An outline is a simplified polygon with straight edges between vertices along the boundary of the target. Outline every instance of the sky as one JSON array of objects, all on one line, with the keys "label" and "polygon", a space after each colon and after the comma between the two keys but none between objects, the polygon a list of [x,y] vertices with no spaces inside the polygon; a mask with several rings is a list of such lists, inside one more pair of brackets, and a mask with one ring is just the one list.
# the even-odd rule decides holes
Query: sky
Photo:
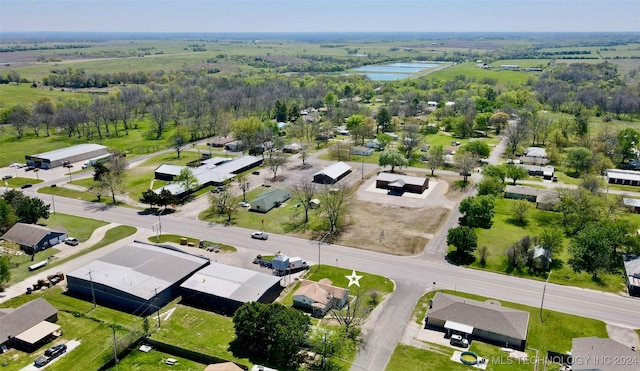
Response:
[{"label": "sky", "polygon": [[0,0],[0,39],[3,32],[56,31],[81,32],[187,32],[191,33],[250,32],[640,32],[640,0]]}]

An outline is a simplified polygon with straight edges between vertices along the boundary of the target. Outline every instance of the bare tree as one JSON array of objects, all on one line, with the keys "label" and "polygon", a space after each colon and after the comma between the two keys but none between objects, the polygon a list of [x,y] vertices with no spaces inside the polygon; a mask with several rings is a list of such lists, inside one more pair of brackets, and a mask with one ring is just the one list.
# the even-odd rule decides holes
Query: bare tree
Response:
[{"label": "bare tree", "polygon": [[420,125],[417,123],[412,123],[405,126],[403,133],[403,138],[404,154],[407,159],[411,162],[412,155],[415,149],[419,146],[421,142],[422,136],[420,132]]},{"label": "bare tree", "polygon": [[155,101],[149,108],[149,112],[154,121],[154,125],[153,129],[156,135],[156,139],[160,139],[163,133],[166,128],[168,122],[172,111],[172,104],[171,99],[168,93],[162,91],[157,93],[154,100]]},{"label": "bare tree", "polygon": [[16,131],[17,137],[20,140],[24,135],[25,129],[29,123],[31,115],[31,111],[26,107],[22,105],[16,105],[11,111],[8,116],[7,120],[9,125],[13,126]]},{"label": "bare tree", "polygon": [[343,308],[332,308],[330,312],[331,316],[341,325],[344,327],[346,333],[350,334],[353,329],[362,325],[373,308],[366,302],[365,297],[363,297],[358,293],[354,298],[349,300]]},{"label": "bare tree", "polygon": [[180,159],[181,153],[185,147],[189,144],[187,136],[188,136],[187,129],[183,126],[179,126],[181,127],[177,127],[175,132],[171,138],[171,145],[176,152],[178,159]]},{"label": "bare tree", "polygon": [[319,194],[320,204],[320,209],[322,214],[326,219],[329,225],[329,232],[333,233],[342,226],[346,214],[350,205],[351,197],[351,193],[349,189],[344,186],[336,186],[338,187],[328,188],[323,192]]},{"label": "bare tree", "polygon": [[283,167],[287,164],[289,159],[287,156],[277,155],[271,155],[270,157],[265,160],[266,164],[270,169],[273,173],[273,179],[276,179],[278,170]]},{"label": "bare tree", "polygon": [[460,175],[463,175],[463,180],[466,185],[467,179],[471,174],[471,172],[477,163],[477,157],[473,154],[469,152],[458,152],[455,156],[456,167],[459,171]]},{"label": "bare tree", "polygon": [[219,215],[224,215],[227,219],[227,223],[231,222],[233,215],[239,207],[234,196],[226,186],[222,192],[214,194],[210,194],[209,199],[211,209]]},{"label": "bare tree", "polygon": [[305,224],[309,221],[308,213],[311,206],[311,201],[316,195],[316,183],[308,180],[304,180],[294,185],[292,189],[292,196],[294,200],[300,203],[304,210],[305,214],[305,218],[304,222]]},{"label": "bare tree", "polygon": [[240,175],[235,179],[238,184],[239,189],[243,192],[243,202],[246,202],[246,193],[249,189],[250,184],[247,181],[247,177],[244,175]]},{"label": "bare tree", "polygon": [[444,154],[444,147],[441,145],[435,145],[429,148],[428,157],[429,167],[431,171],[431,175],[433,178],[435,169],[443,165],[445,161]]},{"label": "bare tree", "polygon": [[535,146],[539,143],[544,144],[549,132],[551,125],[551,120],[536,113],[528,122],[528,129],[531,135],[531,145]]},{"label": "bare tree", "polygon": [[102,175],[96,187],[99,192],[106,191],[110,193],[114,204],[116,203],[116,195],[124,192],[124,184],[125,172],[127,165],[125,158],[119,154],[114,154],[112,159],[107,166],[108,172]]},{"label": "bare tree", "polygon": [[521,144],[526,140],[528,132],[526,125],[520,123],[508,126],[505,133],[507,151],[511,156],[515,156]]},{"label": "bare tree", "polygon": [[[47,97],[39,98],[34,107],[33,114],[33,119],[37,124],[37,128],[41,127],[40,125],[44,126],[46,136],[50,136],[50,127],[53,122],[55,112],[55,108],[51,99]],[[37,137],[39,134],[39,130],[34,127],[34,131]]]}]

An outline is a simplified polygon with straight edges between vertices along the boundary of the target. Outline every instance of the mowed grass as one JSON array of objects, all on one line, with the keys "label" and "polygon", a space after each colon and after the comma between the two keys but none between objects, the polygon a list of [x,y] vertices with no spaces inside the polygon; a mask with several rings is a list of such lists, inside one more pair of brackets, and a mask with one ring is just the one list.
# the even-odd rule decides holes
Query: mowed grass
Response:
[{"label": "mowed grass", "polygon": [[[155,349],[145,353],[137,349],[134,349],[125,357],[119,360],[118,364],[107,369],[112,370],[119,371],[123,370],[134,371],[160,370],[169,368],[173,370],[189,371],[205,369],[207,365],[192,361],[188,359],[165,353]],[[172,358],[177,361],[174,365],[168,366],[166,362],[167,358]]]},{"label": "mowed grass", "polygon": [[[2,304],[3,307],[15,308],[29,301],[42,297],[59,310],[57,324],[61,326],[63,334],[55,343],[65,343],[71,340],[79,341],[80,345],[55,362],[47,366],[47,370],[95,370],[101,367],[107,360],[113,356],[112,325],[116,327],[116,335],[120,340],[134,332],[141,332],[143,318],[101,306],[92,309],[93,304],[89,301],[72,297],[65,294],[60,286],[56,286],[45,291],[35,292],[31,295],[23,295]],[[0,355],[0,363],[7,363],[7,370],[17,370],[30,364],[52,344],[48,343],[32,353],[27,353],[12,349]]]},{"label": "mowed grass", "polygon": [[469,62],[465,63],[461,63],[432,73],[421,78],[432,80],[453,80],[458,76],[464,76],[468,78],[473,78],[480,80],[487,78],[494,79],[500,84],[507,86],[512,86],[524,84],[531,78],[535,78],[535,75],[527,72],[517,71],[500,71],[486,70],[475,66],[475,62]]},{"label": "mowed grass", "polygon": [[[477,340],[472,342],[469,349],[478,355],[489,359],[487,370],[493,371],[526,370],[534,370],[534,366],[536,353],[534,349],[538,349],[539,369],[548,350],[563,353],[571,350],[573,338],[593,336],[608,338],[605,322],[554,311],[544,310],[543,314],[544,322],[539,319],[539,308],[504,301],[500,301],[502,306],[524,311],[529,313],[529,325],[527,341],[529,360],[520,363],[516,360],[507,358],[507,354],[495,346]],[[429,343],[425,343],[426,350],[399,344],[394,351],[386,370],[456,370],[470,368],[450,359],[455,350]],[[413,321],[422,325],[430,302],[436,292],[429,292],[420,299],[414,310]],[[445,290],[441,292],[483,302],[491,298],[484,297],[466,293],[449,291]]]},{"label": "mowed grass", "polygon": [[[162,234],[159,236],[152,236],[147,239],[152,243],[164,243],[169,242],[173,243],[180,244],[182,238],[186,238],[187,243],[192,243],[196,246],[198,246],[200,240],[188,237],[178,235],[170,234]],[[219,247],[222,252],[229,252],[229,253],[237,251],[235,247],[228,245],[210,241],[206,240],[203,241],[205,248],[210,245],[215,245]]]},{"label": "mowed grass", "polygon": [[[495,214],[492,227],[488,229],[476,228],[478,239],[478,247],[487,246],[490,254],[486,260],[486,265],[482,265],[478,258],[469,266],[475,268],[540,280],[547,280],[547,272],[534,272],[527,269],[519,270],[511,270],[508,266],[504,250],[526,236],[534,237],[539,236],[544,228],[562,228],[562,217],[560,213],[535,209],[533,202],[528,213],[528,223],[523,226],[516,225],[513,221],[511,206],[515,201],[501,198],[496,198]],[[550,282],[612,292],[619,292],[624,290],[624,281],[621,274],[607,273],[600,273],[595,281],[590,274],[583,272],[579,273],[574,271],[567,263],[570,257],[567,247],[571,241],[567,238],[563,238],[564,250],[559,256],[553,256],[552,271]],[[634,215],[626,216],[633,225],[639,226],[640,224]]]}]

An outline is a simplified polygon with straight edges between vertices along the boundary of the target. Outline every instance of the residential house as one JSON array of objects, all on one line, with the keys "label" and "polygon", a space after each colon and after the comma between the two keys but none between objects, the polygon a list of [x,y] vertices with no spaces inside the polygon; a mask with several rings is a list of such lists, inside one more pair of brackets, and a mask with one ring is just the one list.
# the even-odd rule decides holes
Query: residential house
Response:
[{"label": "residential house", "polygon": [[527,147],[524,152],[524,155],[528,157],[539,158],[546,158],[546,151],[544,148],[540,147]]},{"label": "residential house", "polygon": [[211,137],[208,143],[207,141],[207,145],[213,147],[225,147],[225,145],[234,141],[235,141],[235,138],[227,136],[228,137],[216,136],[212,138]]},{"label": "residential house", "polygon": [[306,280],[302,281],[301,286],[293,293],[293,305],[303,309],[310,310],[314,317],[321,318],[332,308],[341,308],[347,303],[349,296],[349,290],[333,286],[331,281],[325,278],[318,282]]},{"label": "residential house", "polygon": [[337,182],[346,176],[352,171],[350,166],[343,162],[337,162],[314,174],[313,177],[313,182],[321,184],[333,184]]},{"label": "residential house", "polygon": [[17,308],[0,308],[0,349],[14,347],[30,351],[34,350],[54,337],[54,333],[60,329],[60,325],[56,325],[58,310],[41,297],[24,304]]},{"label": "residential house", "polygon": [[22,223],[17,223],[2,236],[1,239],[11,241],[19,245],[22,250],[28,254],[32,254],[63,242],[68,237],[68,233],[66,231],[58,230],[53,230],[39,225]]},{"label": "residential house", "polygon": [[551,210],[555,204],[557,204],[560,200],[558,192],[549,190],[517,185],[518,186],[507,185],[505,189],[504,198],[513,199],[524,199],[528,201],[536,203],[536,208],[544,210]]},{"label": "residential house", "polygon": [[540,165],[534,165],[518,164],[518,166],[527,170],[529,176],[542,176],[546,180],[552,180],[555,170],[553,166],[547,165],[544,166]]},{"label": "residential house", "polygon": [[638,371],[640,354],[633,350],[631,346],[625,345],[609,338],[587,337],[582,338],[572,338],[571,363],[571,371]]},{"label": "residential house", "polygon": [[285,202],[291,198],[291,193],[287,190],[274,188],[276,189],[271,189],[262,193],[256,198],[249,202],[251,211],[256,211],[260,212],[265,213],[275,207],[278,207]]},{"label": "residential house", "polygon": [[377,139],[373,139],[368,141],[363,145],[367,148],[374,149],[374,150],[381,149],[382,146],[379,140]]},{"label": "residential house", "polygon": [[388,172],[380,172],[376,179],[376,188],[385,189],[389,190],[391,192],[399,193],[408,192],[422,194],[429,186],[429,178],[405,175]]},{"label": "residential house", "polygon": [[640,171],[627,170],[613,169],[609,169],[606,171],[607,181],[610,184],[617,184],[635,186],[640,186]]},{"label": "residential house", "polygon": [[528,327],[529,313],[527,312],[506,307],[494,302],[482,302],[438,292],[432,300],[425,319],[425,328],[430,328],[446,332],[447,336],[458,334],[502,346],[524,350],[526,346]]},{"label": "residential house", "polygon": [[351,153],[352,155],[365,156],[370,156],[374,154],[374,149],[360,146],[354,146],[352,147],[351,148]]},{"label": "residential house", "polygon": [[623,198],[623,204],[635,213],[640,213],[640,199],[627,198]]},{"label": "residential house", "polygon": [[623,255],[623,259],[625,271],[626,284],[627,288],[627,292],[632,296],[640,296],[640,256],[630,255]]},{"label": "residential house", "polygon": [[302,146],[298,143],[291,143],[284,146],[283,145],[282,151],[285,153],[298,153],[302,150]]}]

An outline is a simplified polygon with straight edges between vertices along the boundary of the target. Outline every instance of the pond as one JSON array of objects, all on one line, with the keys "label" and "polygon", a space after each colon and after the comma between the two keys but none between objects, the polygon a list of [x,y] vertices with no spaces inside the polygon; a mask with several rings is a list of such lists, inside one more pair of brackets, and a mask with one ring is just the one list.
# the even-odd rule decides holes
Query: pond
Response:
[{"label": "pond", "polygon": [[363,74],[375,81],[390,81],[403,79],[407,78],[416,73],[429,69],[441,66],[441,63],[431,62],[397,62],[395,63],[391,63],[379,65],[372,65],[362,66],[351,70],[349,74]]}]

